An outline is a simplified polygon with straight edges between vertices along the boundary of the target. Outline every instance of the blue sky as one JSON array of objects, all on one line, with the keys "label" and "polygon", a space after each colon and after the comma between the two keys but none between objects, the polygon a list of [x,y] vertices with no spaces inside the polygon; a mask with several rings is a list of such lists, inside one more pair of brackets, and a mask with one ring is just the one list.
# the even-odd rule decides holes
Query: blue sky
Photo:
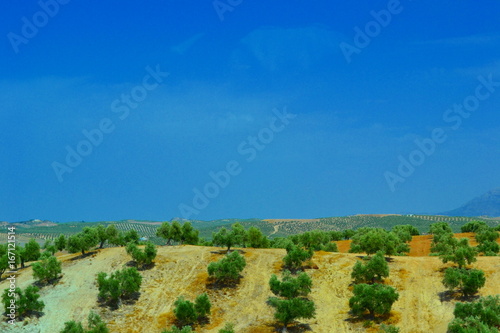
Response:
[{"label": "blue sky", "polygon": [[[440,212],[452,209],[500,184],[500,132],[499,127],[500,83],[500,3],[496,1],[411,1],[407,0],[339,2],[325,1],[150,1],[146,2],[42,0],[4,3],[0,16],[2,39],[0,45],[0,220],[14,221],[38,218],[58,221],[123,219],[128,218],[162,220],[178,217],[206,220],[220,218],[308,218],[368,213]],[[68,148],[79,155],[71,166],[67,162]],[[96,134],[93,145],[84,132]],[[213,180],[212,174],[220,174],[219,184]]]}]

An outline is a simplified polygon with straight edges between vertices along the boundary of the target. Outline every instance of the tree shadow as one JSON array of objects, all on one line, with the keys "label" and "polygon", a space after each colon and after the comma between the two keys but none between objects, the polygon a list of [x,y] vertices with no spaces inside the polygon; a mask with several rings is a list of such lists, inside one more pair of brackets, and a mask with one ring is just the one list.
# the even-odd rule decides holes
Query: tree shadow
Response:
[{"label": "tree shadow", "polygon": [[289,324],[285,331],[283,324],[276,323],[271,325],[270,325],[274,330],[274,332],[278,332],[281,333],[285,332],[292,333],[300,333],[304,332],[313,331],[312,330],[309,324],[295,322],[290,324]]},{"label": "tree shadow", "polygon": [[481,297],[478,295],[464,295],[461,293],[455,290],[445,290],[447,291],[439,292],[438,294],[441,303],[444,302],[449,302],[453,300],[457,301],[466,302],[472,302],[477,300]]},{"label": "tree shadow", "polygon": [[222,249],[224,250],[219,250],[211,251],[209,252],[213,254],[217,254],[221,255],[223,254],[225,255],[236,251],[243,255],[247,252],[246,251],[239,249],[232,249],[228,251],[226,250],[228,249]]},{"label": "tree shadow", "polygon": [[212,290],[219,290],[227,288],[236,289],[240,283],[241,279],[243,276],[240,275],[237,280],[227,281],[218,281],[214,278],[209,277],[207,282],[206,284],[206,288]]},{"label": "tree shadow", "polygon": [[56,278],[50,279],[43,281],[36,281],[31,284],[41,289],[44,287],[51,285],[53,286],[57,285],[60,281],[62,279],[63,275],[61,275]]},{"label": "tree shadow", "polygon": [[73,261],[89,257],[90,256],[94,257],[93,256],[97,255],[98,251],[96,250],[92,250],[94,251],[90,251],[84,254],[81,254],[77,256],[70,259],[70,261]]}]

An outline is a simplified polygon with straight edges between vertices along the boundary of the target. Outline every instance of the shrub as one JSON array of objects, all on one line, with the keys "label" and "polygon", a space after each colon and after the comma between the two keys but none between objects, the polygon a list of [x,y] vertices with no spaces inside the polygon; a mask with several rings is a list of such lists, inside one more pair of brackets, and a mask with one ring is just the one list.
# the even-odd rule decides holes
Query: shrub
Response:
[{"label": "shrub", "polygon": [[303,262],[312,258],[313,252],[311,249],[307,250],[295,245],[287,247],[287,255],[283,259],[285,266],[292,271],[296,271],[302,267]]},{"label": "shrub", "polygon": [[196,322],[207,318],[210,313],[211,305],[210,301],[206,293],[196,296],[195,304],[181,296],[174,303],[174,313],[176,317],[178,322],[181,326],[188,325],[192,325]]},{"label": "shrub", "polygon": [[138,233],[135,229],[130,229],[123,235],[123,239],[125,244],[132,243],[138,244],[140,237]]},{"label": "shrub", "polygon": [[397,327],[392,325],[387,325],[383,323],[380,327],[380,328],[379,332],[384,333],[399,333],[400,331],[401,330]]},{"label": "shrub", "polygon": [[399,295],[393,287],[379,284],[367,285],[369,284],[356,284],[353,290],[354,296],[350,298],[349,305],[353,314],[357,316],[362,316],[367,310],[371,316],[375,316],[377,314],[381,315],[389,313],[393,304],[399,297]]},{"label": "shrub", "polygon": [[[25,315],[29,315],[33,312],[38,311],[42,311],[44,307],[44,302],[38,300],[40,296],[38,293],[39,289],[36,286],[30,285],[23,291],[18,287],[12,291],[9,289],[5,289],[2,295],[2,301],[5,310],[5,314],[17,314],[16,318],[17,317],[24,317]],[[12,307],[14,303],[15,304],[13,309]]]},{"label": "shrub", "polygon": [[492,241],[485,241],[477,246],[477,251],[482,253],[486,256],[496,256],[500,251],[500,246],[496,241],[490,242]]},{"label": "shrub", "polygon": [[199,231],[193,228],[190,222],[186,222],[182,225],[181,230],[181,235],[180,240],[181,244],[186,244],[195,245],[198,243],[199,237]]},{"label": "shrub", "polygon": [[89,329],[85,330],[81,322],[69,321],[71,322],[65,322],[65,327],[59,333],[108,333],[109,331],[105,322],[103,322],[100,316],[94,312],[90,312],[88,319],[88,328]]},{"label": "shrub", "polygon": [[464,320],[468,317],[473,317],[477,318],[488,327],[496,327],[500,326],[500,295],[490,296],[480,298],[477,302],[463,303],[458,303],[455,305],[454,314],[455,318]]},{"label": "shrub", "polygon": [[456,318],[449,324],[448,329],[448,333],[498,333],[498,329],[489,327],[485,324],[480,321],[478,317],[469,316],[465,318]]},{"label": "shrub", "polygon": [[359,261],[355,263],[351,276],[356,284],[361,283],[373,283],[377,281],[382,281],[382,279],[389,276],[389,268],[384,256],[380,250],[376,255],[369,259],[365,265]]},{"label": "shrub", "polygon": [[463,296],[469,296],[475,294],[480,288],[484,286],[486,280],[484,274],[483,270],[471,269],[471,270],[452,268],[447,268],[445,272],[444,278],[442,282],[444,286],[450,290],[453,290],[457,288],[462,292]]},{"label": "shrub", "polygon": [[274,307],[276,310],[275,314],[275,318],[284,325],[285,329],[293,320],[301,318],[307,319],[314,318],[316,309],[314,302],[306,299],[300,298],[284,299],[280,299],[275,297],[271,297],[268,301],[270,306]]},{"label": "shrub", "polygon": [[218,333],[235,333],[234,328],[234,324],[230,323],[227,323],[222,330],[221,328]]},{"label": "shrub", "polygon": [[98,296],[102,301],[117,305],[120,298],[123,299],[130,298],[134,293],[139,292],[142,281],[142,277],[135,267],[121,269],[113,273],[109,276],[103,272],[97,273],[97,281],[99,292]]},{"label": "shrub", "polygon": [[61,269],[61,261],[57,260],[57,258],[51,255],[50,256],[44,255],[41,261],[32,264],[33,273],[33,277],[40,282],[48,282],[57,279],[62,270]]},{"label": "shrub", "polygon": [[132,256],[132,258],[136,261],[138,265],[145,266],[151,264],[157,255],[157,251],[156,247],[153,243],[149,242],[146,243],[144,250],[139,249],[135,243],[132,242],[127,245],[126,250],[127,253]]},{"label": "shrub", "polygon": [[170,330],[163,330],[162,333],[191,333],[193,332],[191,327],[190,326],[186,326],[182,327],[182,329],[175,327],[177,326],[172,326]]},{"label": "shrub", "polygon": [[208,265],[208,273],[211,278],[215,278],[217,283],[233,283],[239,281],[240,274],[246,265],[246,262],[243,256],[240,255],[237,251],[233,251],[217,262],[213,262]]},{"label": "shrub", "polygon": [[304,272],[295,277],[294,278],[288,270],[283,273],[282,281],[279,281],[276,275],[273,274],[269,282],[270,288],[273,293],[277,296],[280,296],[288,299],[300,296],[306,296],[310,293],[312,285],[312,281],[308,274]]}]

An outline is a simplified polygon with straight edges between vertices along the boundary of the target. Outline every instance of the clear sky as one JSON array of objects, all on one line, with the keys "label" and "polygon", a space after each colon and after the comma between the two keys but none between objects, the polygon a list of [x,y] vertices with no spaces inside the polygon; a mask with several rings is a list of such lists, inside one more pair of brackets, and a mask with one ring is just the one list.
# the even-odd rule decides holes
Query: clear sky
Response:
[{"label": "clear sky", "polygon": [[500,1],[432,1],[428,0],[374,1],[263,1],[233,0],[93,1],[43,0],[39,1],[4,1],[0,15],[0,220],[15,221],[37,218],[59,221],[124,219],[128,218],[162,220],[178,217],[205,220],[223,218],[309,218],[367,213],[437,212],[450,210],[500,184]]}]

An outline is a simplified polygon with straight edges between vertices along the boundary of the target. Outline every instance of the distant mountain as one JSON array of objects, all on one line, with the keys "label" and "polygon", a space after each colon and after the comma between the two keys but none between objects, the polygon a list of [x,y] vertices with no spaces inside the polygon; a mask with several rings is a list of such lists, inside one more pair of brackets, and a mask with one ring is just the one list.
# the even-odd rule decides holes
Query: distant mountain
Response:
[{"label": "distant mountain", "polygon": [[13,226],[17,228],[21,228],[42,227],[50,227],[58,225],[58,223],[47,220],[31,219],[33,220],[14,222],[0,222],[0,227],[4,227]]},{"label": "distant mountain", "polygon": [[480,196],[475,198],[456,209],[447,212],[441,213],[438,215],[455,216],[466,216],[470,217],[475,216],[479,216],[500,217],[500,188],[496,188]]}]

